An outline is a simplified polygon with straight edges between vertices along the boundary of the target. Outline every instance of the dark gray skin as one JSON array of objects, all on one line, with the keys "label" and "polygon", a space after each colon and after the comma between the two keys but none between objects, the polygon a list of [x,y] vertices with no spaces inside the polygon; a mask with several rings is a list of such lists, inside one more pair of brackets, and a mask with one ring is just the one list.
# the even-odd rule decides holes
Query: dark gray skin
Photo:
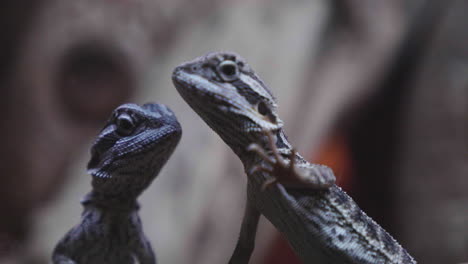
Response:
[{"label": "dark gray skin", "polygon": [[265,216],[284,236],[304,263],[351,264],[415,264],[414,259],[381,227],[363,212],[355,202],[341,188],[334,184],[335,178],[332,170],[325,166],[309,163],[296,152],[289,142],[283,129],[283,123],[278,114],[276,100],[265,84],[240,55],[228,52],[215,52],[182,64],[174,69],[172,78],[177,91],[196,113],[203,119],[240,158],[248,175],[246,207],[238,241],[230,260],[229,264],[247,264],[254,249],[257,226],[261,214]]},{"label": "dark gray skin", "polygon": [[76,263],[97,264],[114,263],[131,264],[135,263],[148,264],[156,263],[155,255],[149,242],[143,232],[141,222],[138,214],[139,206],[136,198],[149,186],[173,152],[181,137],[181,128],[173,112],[164,105],[149,103],[142,106],[131,104],[124,104],[115,109],[91,149],[91,158],[88,164],[88,173],[92,175],[92,190],[85,196],[81,202],[84,207],[80,223],[70,230],[59,242],[54,250],[52,258],[53,263]]}]

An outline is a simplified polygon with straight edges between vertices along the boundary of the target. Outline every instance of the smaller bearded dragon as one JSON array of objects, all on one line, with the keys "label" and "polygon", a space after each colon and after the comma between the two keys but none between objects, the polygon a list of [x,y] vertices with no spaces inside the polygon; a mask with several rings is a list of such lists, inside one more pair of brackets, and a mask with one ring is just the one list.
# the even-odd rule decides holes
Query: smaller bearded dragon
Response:
[{"label": "smaller bearded dragon", "polygon": [[149,186],[173,152],[181,137],[181,128],[173,112],[165,106],[160,104],[147,103],[142,106],[131,104],[124,104],[115,109],[91,148],[91,158],[88,164],[88,173],[92,175],[92,190],[82,199],[81,203],[84,207],[80,223],[74,227],[59,241],[54,250],[52,258],[53,263],[86,264],[109,264],[113,263],[130,264],[152,264],[157,262],[150,243],[144,234],[138,212],[139,208],[137,197]]}]

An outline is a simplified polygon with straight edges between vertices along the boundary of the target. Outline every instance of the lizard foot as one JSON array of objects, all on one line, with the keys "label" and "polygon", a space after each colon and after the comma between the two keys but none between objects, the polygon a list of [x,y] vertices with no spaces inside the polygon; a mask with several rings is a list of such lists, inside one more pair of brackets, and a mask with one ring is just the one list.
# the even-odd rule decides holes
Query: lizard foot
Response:
[{"label": "lizard foot", "polygon": [[276,146],[273,134],[269,131],[263,131],[267,138],[268,145],[272,152],[271,156],[267,154],[266,150],[258,144],[253,143],[248,146],[247,150],[254,152],[262,158],[264,162],[253,166],[249,171],[249,176],[257,172],[264,172],[270,175],[272,178],[265,181],[262,186],[262,190],[263,190],[276,183],[280,183],[288,187],[308,188],[319,189],[326,189],[332,185],[333,185],[336,179],[332,171],[328,166],[307,163],[297,163],[297,151],[293,148],[289,154],[287,154],[286,159],[281,156],[281,154]]}]

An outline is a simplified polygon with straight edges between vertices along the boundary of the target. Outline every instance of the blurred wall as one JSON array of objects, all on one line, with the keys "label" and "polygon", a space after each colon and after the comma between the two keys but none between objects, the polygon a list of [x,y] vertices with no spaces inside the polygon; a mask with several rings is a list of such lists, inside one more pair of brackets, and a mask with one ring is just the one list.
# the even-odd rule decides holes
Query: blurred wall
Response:
[{"label": "blurred wall", "polygon": [[[295,146],[312,160],[317,158],[326,143],[332,141],[332,152],[347,149],[342,155],[352,163],[346,172],[336,172],[338,176],[353,175],[351,180],[340,180],[365,211],[392,233],[421,263],[450,263],[468,260],[466,201],[466,127],[467,105],[463,30],[466,26],[459,10],[464,10],[462,1],[444,1],[436,15],[420,19],[416,14],[430,10],[423,7],[436,1],[319,1],[236,1],[188,0],[166,1],[90,0],[64,1],[42,0],[33,5],[5,1],[2,18],[3,36],[1,77],[4,93],[1,106],[4,147],[0,149],[2,177],[0,235],[0,261],[12,263],[48,263],[54,245],[66,231],[79,221],[81,210],[79,199],[90,190],[90,177],[84,173],[91,141],[112,109],[121,103],[155,101],[169,105],[175,112],[184,130],[183,137],[174,154],[151,187],[141,197],[143,224],[161,263],[224,263],[230,257],[238,235],[244,207],[246,177],[237,158],[185,103],[176,92],[170,80],[171,71],[178,64],[210,51],[233,50],[244,56],[277,96],[286,131]],[[279,253],[289,251],[286,243],[273,244],[281,238],[263,218],[252,263],[280,263]],[[423,33],[415,34],[410,30],[419,19]],[[289,252],[287,263],[298,263]]]}]

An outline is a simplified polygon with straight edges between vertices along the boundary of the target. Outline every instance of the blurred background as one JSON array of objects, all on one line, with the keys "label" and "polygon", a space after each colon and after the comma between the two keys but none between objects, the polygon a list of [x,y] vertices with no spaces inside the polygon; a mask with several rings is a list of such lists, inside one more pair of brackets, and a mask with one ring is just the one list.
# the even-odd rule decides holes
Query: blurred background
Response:
[{"label": "blurred background", "polygon": [[[286,133],[299,151],[311,161],[327,164],[333,168],[340,184],[365,211],[386,229],[421,263],[458,263],[468,261],[468,23],[466,16],[468,1],[410,0],[289,0],[228,1],[224,0],[35,0],[4,0],[0,5],[0,86],[1,140],[0,155],[0,263],[48,263],[55,244],[79,219],[82,208],[78,200],[90,190],[90,177],[86,172],[90,144],[114,107],[125,102],[142,103],[152,101],[168,104],[176,114],[184,130],[183,137],[174,154],[153,184],[141,197],[141,214],[145,232],[150,238],[160,263],[227,263],[236,242],[243,214],[246,178],[239,160],[178,95],[170,80],[172,69],[180,63],[210,51],[231,50],[240,53],[266,82],[278,99],[280,115],[285,122]],[[263,218],[252,263],[301,263],[273,227]]]}]

